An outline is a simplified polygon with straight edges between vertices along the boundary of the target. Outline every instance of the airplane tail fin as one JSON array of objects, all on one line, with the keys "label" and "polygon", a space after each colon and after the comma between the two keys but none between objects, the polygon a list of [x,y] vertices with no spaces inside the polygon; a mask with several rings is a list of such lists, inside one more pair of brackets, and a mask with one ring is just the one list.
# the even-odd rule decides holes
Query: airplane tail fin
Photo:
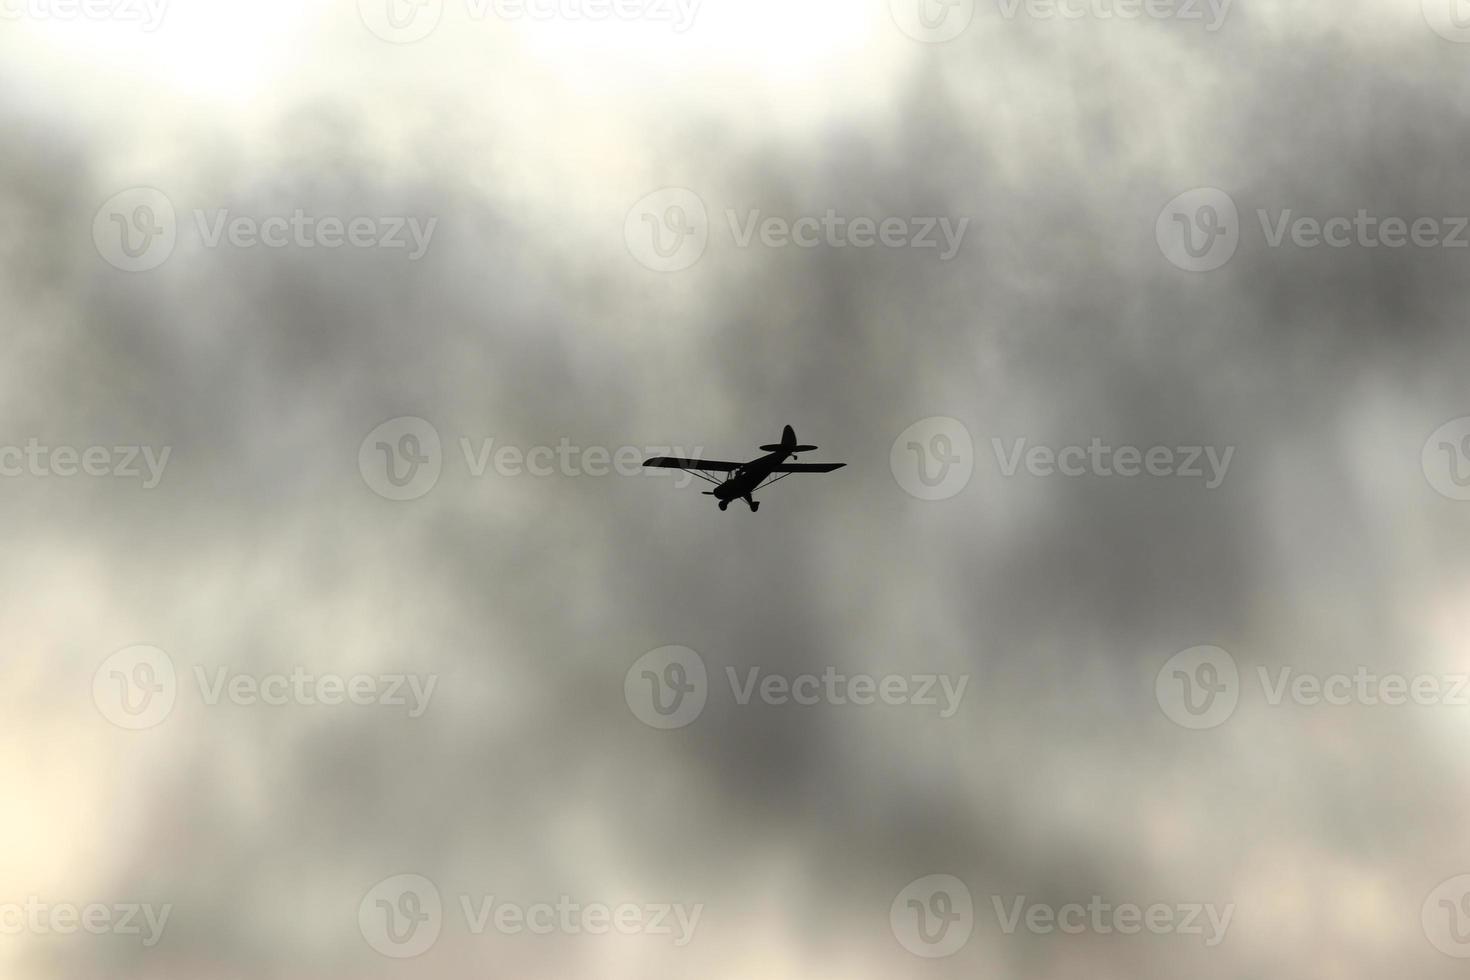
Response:
[{"label": "airplane tail fin", "polygon": [[790,453],[812,451],[819,447],[814,446],[797,444],[796,436],[792,426],[786,425],[783,430],[782,443],[765,445],[760,447],[763,451],[772,452],[782,451]]}]

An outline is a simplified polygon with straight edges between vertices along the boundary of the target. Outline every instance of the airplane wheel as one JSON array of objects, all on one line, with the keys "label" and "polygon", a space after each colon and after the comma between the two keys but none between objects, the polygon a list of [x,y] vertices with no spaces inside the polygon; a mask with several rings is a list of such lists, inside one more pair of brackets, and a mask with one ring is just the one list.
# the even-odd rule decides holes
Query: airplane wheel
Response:
[{"label": "airplane wheel", "polygon": [[721,500],[719,503],[719,510],[723,511],[727,510],[729,502],[728,500]]},{"label": "airplane wheel", "polygon": [[760,506],[760,502],[751,502],[751,511],[754,512],[758,511]]}]

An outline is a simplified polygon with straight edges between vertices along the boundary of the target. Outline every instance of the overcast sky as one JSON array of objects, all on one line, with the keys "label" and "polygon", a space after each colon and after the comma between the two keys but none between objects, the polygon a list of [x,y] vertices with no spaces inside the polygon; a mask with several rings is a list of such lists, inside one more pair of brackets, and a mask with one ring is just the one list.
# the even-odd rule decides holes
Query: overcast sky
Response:
[{"label": "overcast sky", "polygon": [[[0,361],[0,624],[5,638],[0,716],[0,972],[23,980],[497,977],[1306,977],[1460,976],[1470,951],[1470,763],[1470,397],[1468,340],[1470,31],[1449,1],[1101,0],[581,0],[97,0],[0,0],[0,313],[11,355]],[[792,477],[721,513],[701,482],[632,465],[650,454],[750,460],[790,425],[836,473]]]}]

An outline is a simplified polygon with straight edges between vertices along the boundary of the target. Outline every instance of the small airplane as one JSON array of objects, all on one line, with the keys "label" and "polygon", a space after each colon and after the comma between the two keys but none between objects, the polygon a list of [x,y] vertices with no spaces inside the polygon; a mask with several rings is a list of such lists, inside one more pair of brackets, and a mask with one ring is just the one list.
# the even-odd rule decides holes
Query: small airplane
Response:
[{"label": "small airplane", "polygon": [[[786,462],[801,452],[813,451],[819,447],[798,444],[792,427],[788,424],[784,429],[781,443],[760,446],[767,454],[746,463],[672,457],[658,457],[647,459],[643,465],[649,467],[679,469],[714,484],[715,489],[703,493],[718,498],[720,511],[726,510],[732,500],[743,499],[754,513],[761,504],[753,499],[753,493],[794,473],[825,473],[844,467],[844,463],[806,463]],[[729,474],[721,479],[714,474]]]}]

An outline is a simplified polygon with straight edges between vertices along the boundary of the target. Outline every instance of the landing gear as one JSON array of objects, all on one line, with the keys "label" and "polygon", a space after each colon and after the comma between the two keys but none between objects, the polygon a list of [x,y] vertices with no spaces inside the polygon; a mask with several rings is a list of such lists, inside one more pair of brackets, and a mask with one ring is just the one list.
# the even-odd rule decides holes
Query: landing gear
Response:
[{"label": "landing gear", "polygon": [[744,498],[749,506],[751,511],[754,512],[758,511],[760,503],[748,496]]},{"label": "landing gear", "polygon": [[718,505],[720,510],[723,511],[727,510],[729,504],[729,500],[720,500]]}]

